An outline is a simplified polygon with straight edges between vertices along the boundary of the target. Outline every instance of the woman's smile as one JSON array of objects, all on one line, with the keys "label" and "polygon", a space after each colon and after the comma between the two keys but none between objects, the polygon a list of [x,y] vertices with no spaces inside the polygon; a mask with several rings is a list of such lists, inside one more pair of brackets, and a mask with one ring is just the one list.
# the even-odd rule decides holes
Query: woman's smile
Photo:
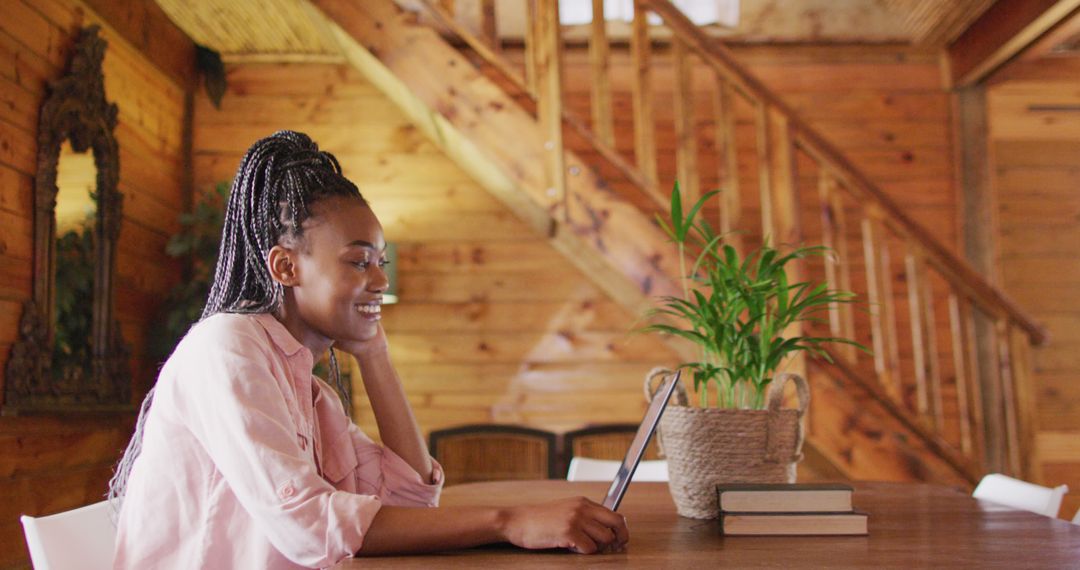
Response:
[{"label": "woman's smile", "polygon": [[356,311],[360,313],[365,318],[369,320],[376,321],[381,320],[381,302],[373,302],[375,303],[360,304],[356,306]]}]

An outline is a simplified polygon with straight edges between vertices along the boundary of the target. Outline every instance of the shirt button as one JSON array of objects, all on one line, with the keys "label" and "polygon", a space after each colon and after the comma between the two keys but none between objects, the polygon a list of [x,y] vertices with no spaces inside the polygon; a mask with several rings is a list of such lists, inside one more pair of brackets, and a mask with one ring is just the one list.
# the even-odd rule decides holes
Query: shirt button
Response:
[{"label": "shirt button", "polygon": [[295,490],[291,483],[286,483],[279,491],[279,496],[284,499],[294,496]]}]

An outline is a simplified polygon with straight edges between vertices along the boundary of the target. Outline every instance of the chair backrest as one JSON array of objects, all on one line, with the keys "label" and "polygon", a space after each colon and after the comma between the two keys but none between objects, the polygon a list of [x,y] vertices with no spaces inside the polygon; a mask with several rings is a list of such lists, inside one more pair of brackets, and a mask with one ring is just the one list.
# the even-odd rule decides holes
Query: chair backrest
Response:
[{"label": "chair backrest", "polygon": [[429,437],[430,453],[443,467],[447,485],[478,481],[539,479],[558,478],[557,462],[557,436],[553,432],[516,425],[492,424],[474,424],[432,431]]},{"label": "chair backrest", "polygon": [[37,517],[24,516],[20,517],[34,570],[110,570],[113,564],[116,529],[110,515],[110,506],[106,500],[94,504],[49,516]]},{"label": "chair backrest", "polygon": [[[594,459],[585,457],[572,457],[566,477],[568,481],[612,481],[621,465],[621,460]],[[668,481],[668,468],[666,460],[641,460],[638,465],[631,480],[636,481],[643,481],[664,482]]]},{"label": "chair backrest", "polygon": [[1066,484],[1051,488],[1017,479],[1001,474],[995,473],[986,475],[980,482],[973,492],[973,497],[989,501],[1014,508],[1029,511],[1051,517],[1057,517],[1063,497],[1068,490]]},{"label": "chair backrest", "polygon": [[[564,446],[567,457],[584,457],[596,459],[604,459],[621,461],[625,455],[639,426],[638,424],[622,423],[592,425],[581,429],[570,431],[564,434]],[[658,443],[658,438],[654,436],[646,448],[643,460],[656,460],[661,458]]]}]

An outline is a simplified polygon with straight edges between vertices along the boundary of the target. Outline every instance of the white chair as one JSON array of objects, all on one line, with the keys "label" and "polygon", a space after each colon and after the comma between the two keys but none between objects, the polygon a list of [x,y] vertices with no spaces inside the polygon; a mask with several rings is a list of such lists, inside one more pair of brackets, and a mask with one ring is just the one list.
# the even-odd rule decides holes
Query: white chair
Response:
[{"label": "white chair", "polygon": [[1066,484],[1051,488],[1031,483],[1000,474],[987,474],[980,482],[973,492],[973,497],[1017,509],[1025,510],[1051,517],[1057,517],[1063,497],[1068,490]]},{"label": "white chair", "polygon": [[108,570],[113,566],[116,529],[110,515],[110,506],[106,500],[94,504],[45,517],[20,516],[34,569],[37,570]]},{"label": "white chair", "polygon": [[1080,509],[1078,509],[1072,520],[1072,524],[1080,525]]},{"label": "white chair", "polygon": [[[567,477],[567,481],[613,481],[622,461],[596,459],[583,457],[573,457],[570,462]],[[641,481],[664,482],[668,481],[668,468],[666,460],[642,460],[638,464],[631,481]]]}]

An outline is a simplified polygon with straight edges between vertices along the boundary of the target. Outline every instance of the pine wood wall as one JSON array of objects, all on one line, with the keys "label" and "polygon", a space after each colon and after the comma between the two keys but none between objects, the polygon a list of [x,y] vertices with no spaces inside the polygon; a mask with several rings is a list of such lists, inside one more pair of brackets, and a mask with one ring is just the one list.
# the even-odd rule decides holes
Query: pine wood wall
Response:
[{"label": "pine wood wall", "polygon": [[[119,123],[115,131],[120,153],[119,191],[124,194],[124,212],[117,254],[116,307],[124,338],[132,349],[132,369],[136,376],[136,398],[142,393],[155,367],[144,359],[144,342],[150,318],[161,299],[179,276],[179,268],[162,254],[167,236],[177,230],[176,216],[184,207],[184,162],[182,148],[185,89],[193,75],[193,47],[190,41],[163,16],[153,2],[112,3],[94,0],[85,5],[77,0],[5,0],[0,25],[0,371],[5,365],[17,332],[22,303],[31,296],[32,188],[36,162],[38,110],[44,99],[46,82],[63,74],[75,32],[82,25],[104,23],[102,35],[108,42],[104,66],[106,97],[119,107]],[[132,417],[80,418],[69,416],[0,418],[0,568],[29,566],[18,516],[52,514],[102,499],[113,466],[129,436]]]},{"label": "pine wood wall", "polygon": [[1050,344],[1034,349],[1037,431],[1035,457],[1041,462],[1043,485],[1068,484],[1072,492],[1066,498],[1060,515],[1070,519],[1080,506],[1080,383],[1080,244],[1080,114],[1063,108],[1080,106],[1080,79],[1063,77],[1057,81],[1013,80],[994,86],[988,90],[988,113],[991,157],[998,222],[998,255],[1003,287],[1050,330]]}]

